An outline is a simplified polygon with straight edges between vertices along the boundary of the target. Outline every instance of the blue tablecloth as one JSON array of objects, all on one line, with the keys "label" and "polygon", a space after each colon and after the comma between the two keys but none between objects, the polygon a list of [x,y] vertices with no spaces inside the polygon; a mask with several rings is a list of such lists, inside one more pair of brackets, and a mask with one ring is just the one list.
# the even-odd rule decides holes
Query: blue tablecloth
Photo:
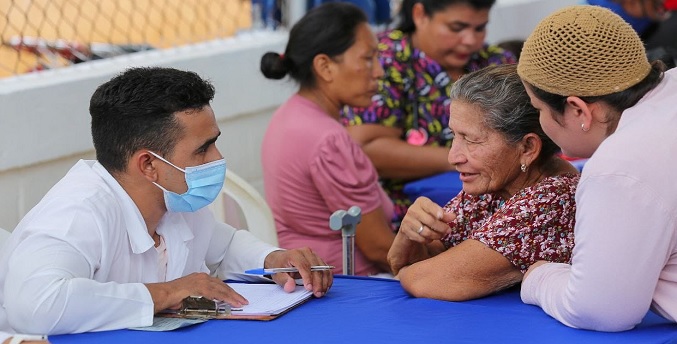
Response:
[{"label": "blue tablecloth", "polygon": [[413,298],[406,294],[397,281],[343,276],[337,276],[333,287],[324,298],[310,300],[273,321],[217,320],[170,332],[147,332],[124,330],[70,335],[50,336],[51,343],[164,343],[257,343],[266,342],[278,344],[289,343],[438,343],[442,342],[467,343],[677,343],[677,326],[652,313],[647,314],[644,320],[635,330],[619,333],[606,333],[572,329],[563,325],[547,315],[538,307],[523,304],[519,297],[519,290],[515,289],[482,299],[464,302],[451,302]]},{"label": "blue tablecloth", "polygon": [[429,198],[440,206],[444,206],[447,202],[457,195],[462,189],[463,185],[459,178],[459,172],[451,171],[421,179],[405,184],[403,191],[410,199],[414,200],[419,197],[423,196]]}]

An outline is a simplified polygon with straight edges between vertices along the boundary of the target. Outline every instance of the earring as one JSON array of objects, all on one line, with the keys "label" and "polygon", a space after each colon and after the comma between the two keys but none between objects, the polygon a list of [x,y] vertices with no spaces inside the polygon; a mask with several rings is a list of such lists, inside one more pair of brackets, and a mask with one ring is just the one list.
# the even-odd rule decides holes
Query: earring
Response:
[{"label": "earring", "polygon": [[523,163],[522,163],[520,167],[521,171],[525,173],[526,173],[527,169],[527,165]]},{"label": "earring", "polygon": [[586,128],[584,124],[585,123],[581,123],[581,129],[583,132],[587,132],[591,129],[590,128]]}]

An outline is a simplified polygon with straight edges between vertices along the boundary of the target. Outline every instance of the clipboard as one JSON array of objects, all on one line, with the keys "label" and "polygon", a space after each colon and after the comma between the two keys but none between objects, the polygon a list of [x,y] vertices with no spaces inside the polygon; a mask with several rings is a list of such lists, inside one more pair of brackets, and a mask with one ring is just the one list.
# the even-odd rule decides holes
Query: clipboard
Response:
[{"label": "clipboard", "polygon": [[193,319],[240,320],[249,320],[268,321],[273,320],[304,303],[312,297],[312,292],[307,290],[302,286],[297,286],[293,293],[286,293],[279,285],[272,284],[233,283],[228,285],[248,300],[251,303],[240,308],[232,308],[225,303],[199,297],[195,298],[186,298],[180,310],[166,310],[155,316]]},{"label": "clipboard", "polygon": [[209,299],[199,296],[189,296],[183,300],[181,308],[177,310],[168,309],[157,314],[157,316],[162,317],[193,319],[207,320],[210,319],[218,319],[223,318],[231,314],[231,308],[227,303]]}]

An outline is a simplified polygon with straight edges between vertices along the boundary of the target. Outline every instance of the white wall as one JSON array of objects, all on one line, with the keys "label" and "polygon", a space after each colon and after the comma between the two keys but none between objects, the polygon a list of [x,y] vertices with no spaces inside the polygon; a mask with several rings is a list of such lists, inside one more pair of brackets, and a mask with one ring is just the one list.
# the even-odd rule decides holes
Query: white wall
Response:
[{"label": "white wall", "polygon": [[496,0],[495,4],[491,10],[489,23],[487,27],[487,34],[486,41],[493,44],[506,40],[518,39],[522,40],[526,39],[540,21],[554,11],[567,6],[579,4],[582,0]]},{"label": "white wall", "polygon": [[160,65],[195,71],[213,82],[217,91],[213,106],[222,134],[217,145],[226,159],[228,167],[247,180],[262,192],[262,175],[259,154],[264,131],[272,113],[296,88],[291,82],[266,80],[259,71],[260,56],[267,51],[282,51],[288,37],[285,32],[266,32],[247,35],[225,40],[161,51],[146,52],[105,60],[96,61],[65,68],[0,80],[0,191],[0,228],[12,230],[18,222],[67,171],[78,159],[95,157],[90,132],[90,118],[88,112],[89,99],[95,88],[129,66]]}]

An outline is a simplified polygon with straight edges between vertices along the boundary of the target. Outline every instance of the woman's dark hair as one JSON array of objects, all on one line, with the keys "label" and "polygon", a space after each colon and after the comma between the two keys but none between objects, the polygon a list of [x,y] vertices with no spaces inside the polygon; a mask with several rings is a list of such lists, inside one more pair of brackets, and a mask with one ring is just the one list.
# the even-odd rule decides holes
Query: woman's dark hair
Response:
[{"label": "woman's dark hair", "polygon": [[316,81],[313,72],[313,59],[319,54],[325,54],[331,58],[342,54],[352,46],[356,39],[357,27],[363,23],[367,23],[367,17],[361,9],[350,3],[326,3],[311,10],[294,25],[289,35],[289,40],[283,56],[274,52],[268,52],[262,56],[260,68],[265,77],[271,79],[281,79],[288,74],[303,88],[313,87]]},{"label": "woman's dark hair", "polygon": [[536,163],[543,164],[559,151],[559,147],[543,132],[539,120],[539,113],[531,104],[530,99],[517,73],[516,65],[512,64],[489,66],[465,75],[453,84],[450,96],[452,101],[462,101],[477,106],[483,110],[484,114],[483,122],[488,127],[502,134],[510,144],[514,144],[523,139],[526,134],[533,133],[537,134],[542,142],[542,147]]},{"label": "woman's dark hair", "polygon": [[426,14],[430,17],[435,13],[444,10],[449,6],[459,4],[468,5],[478,10],[483,9],[490,9],[494,4],[496,0],[403,0],[399,14],[399,22],[397,29],[405,33],[413,33],[416,29],[412,14],[413,8],[416,3],[421,3],[423,6]]},{"label": "woman's dark hair", "polygon": [[[607,95],[600,96],[578,97],[586,103],[604,102],[614,109],[615,113],[609,114],[605,120],[608,122],[616,121],[623,111],[633,106],[647,93],[658,85],[662,79],[665,66],[662,61],[653,61],[651,70],[648,75],[641,81],[637,84],[625,90]],[[567,97],[542,90],[529,83],[531,89],[536,97],[548,105],[553,110],[553,119],[560,123],[565,108]]]}]

